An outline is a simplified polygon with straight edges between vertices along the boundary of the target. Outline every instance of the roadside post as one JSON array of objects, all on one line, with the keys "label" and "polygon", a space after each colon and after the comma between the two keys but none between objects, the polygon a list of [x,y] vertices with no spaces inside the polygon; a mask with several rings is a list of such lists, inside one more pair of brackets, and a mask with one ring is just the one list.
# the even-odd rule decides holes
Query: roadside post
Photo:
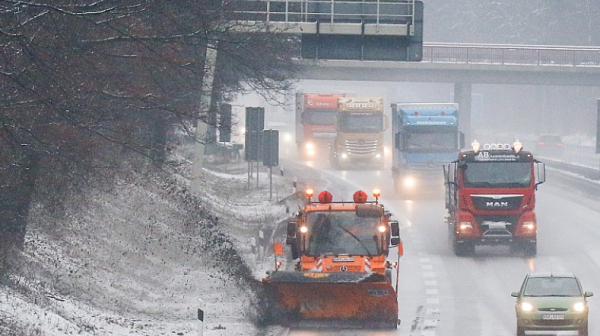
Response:
[{"label": "roadside post", "polygon": [[204,315],[205,303],[200,297],[199,300],[199,304],[197,313],[198,325],[198,336],[203,336],[203,332],[204,328],[203,324],[204,320]]}]

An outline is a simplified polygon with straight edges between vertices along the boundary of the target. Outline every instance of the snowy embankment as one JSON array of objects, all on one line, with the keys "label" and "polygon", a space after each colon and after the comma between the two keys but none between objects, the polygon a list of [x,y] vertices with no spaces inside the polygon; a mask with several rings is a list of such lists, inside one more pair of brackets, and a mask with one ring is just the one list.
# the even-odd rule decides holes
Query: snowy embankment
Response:
[{"label": "snowy embankment", "polygon": [[199,297],[206,303],[204,336],[231,335],[277,335],[281,329],[277,327],[260,328],[256,325],[261,319],[260,285],[252,274],[254,270],[240,259],[250,255],[249,239],[260,228],[272,226],[286,216],[284,206],[278,205],[276,200],[283,197],[286,183],[282,177],[274,176],[274,184],[279,196],[269,200],[268,175],[261,174],[261,188],[257,190],[255,184],[248,189],[244,164],[212,164],[207,166],[202,184],[204,188],[199,202],[194,202],[187,191],[186,179],[162,173],[130,177],[117,182],[109,191],[89,190],[84,197],[78,196],[67,201],[64,213],[58,221],[42,207],[35,207],[30,214],[30,222],[24,250],[11,259],[9,272],[0,279],[0,335],[197,335],[197,313]]}]

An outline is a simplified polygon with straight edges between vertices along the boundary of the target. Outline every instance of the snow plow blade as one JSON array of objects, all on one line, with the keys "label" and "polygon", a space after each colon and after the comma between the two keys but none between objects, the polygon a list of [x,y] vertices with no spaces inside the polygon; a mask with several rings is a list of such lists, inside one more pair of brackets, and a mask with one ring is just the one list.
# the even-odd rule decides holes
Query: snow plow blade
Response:
[{"label": "snow plow blade", "polygon": [[355,273],[351,272],[335,273],[274,272],[263,281],[276,297],[278,301],[278,310],[281,314],[281,320],[294,321],[322,322],[318,326],[336,325],[340,324],[347,327],[388,328],[396,328],[398,323],[398,307],[396,294],[390,283],[383,275],[375,273]]}]

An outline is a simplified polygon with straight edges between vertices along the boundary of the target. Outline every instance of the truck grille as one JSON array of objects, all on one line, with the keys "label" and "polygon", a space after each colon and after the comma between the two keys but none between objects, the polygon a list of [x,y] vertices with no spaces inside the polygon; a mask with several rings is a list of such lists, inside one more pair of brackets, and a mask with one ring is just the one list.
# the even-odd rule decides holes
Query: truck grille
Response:
[{"label": "truck grille", "polygon": [[484,236],[493,237],[505,236],[507,237],[512,236],[512,234],[519,220],[519,216],[514,216],[488,215],[480,216],[474,216],[480,230]]},{"label": "truck grille", "polygon": [[573,319],[565,319],[563,320],[532,320],[532,321],[535,325],[542,326],[563,326],[572,325],[573,323]]},{"label": "truck grille", "polygon": [[489,195],[480,194],[476,195],[471,195],[472,201],[476,209],[485,210],[514,210],[520,207],[522,202],[523,196],[522,194],[500,195]]},{"label": "truck grille", "polygon": [[376,153],[378,141],[376,140],[346,140],[345,143],[346,147],[346,151],[347,151],[349,155],[364,156],[373,155]]}]

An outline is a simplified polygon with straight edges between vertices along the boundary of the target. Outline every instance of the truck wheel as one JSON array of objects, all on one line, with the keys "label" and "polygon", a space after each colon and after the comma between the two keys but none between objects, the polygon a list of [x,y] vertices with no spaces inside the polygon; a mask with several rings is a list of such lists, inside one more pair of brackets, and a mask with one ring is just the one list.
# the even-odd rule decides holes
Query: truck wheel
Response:
[{"label": "truck wheel", "polygon": [[519,242],[512,242],[509,247],[510,254],[513,256],[519,254],[521,250],[521,246]]},{"label": "truck wheel", "polygon": [[519,327],[517,327],[516,335],[519,336],[525,336],[525,330],[523,328]]},{"label": "truck wheel", "polygon": [[392,270],[388,269],[385,271],[385,275],[386,279],[388,279],[391,284],[392,282]]},{"label": "truck wheel", "polygon": [[475,250],[475,246],[473,244],[469,243],[464,243],[460,244],[456,242],[455,241],[453,245],[454,248],[454,252],[456,256],[464,256],[473,255]]},{"label": "truck wheel", "polygon": [[330,159],[330,164],[331,168],[335,170],[339,170],[339,163],[337,157],[333,157],[333,155]]},{"label": "truck wheel", "polygon": [[399,175],[395,172],[394,171],[392,178],[393,178],[394,190],[398,196],[401,192],[401,187]]},{"label": "truck wheel", "polygon": [[527,256],[532,257],[536,256],[537,252],[537,243],[535,242],[525,242],[523,246],[524,254]]}]

